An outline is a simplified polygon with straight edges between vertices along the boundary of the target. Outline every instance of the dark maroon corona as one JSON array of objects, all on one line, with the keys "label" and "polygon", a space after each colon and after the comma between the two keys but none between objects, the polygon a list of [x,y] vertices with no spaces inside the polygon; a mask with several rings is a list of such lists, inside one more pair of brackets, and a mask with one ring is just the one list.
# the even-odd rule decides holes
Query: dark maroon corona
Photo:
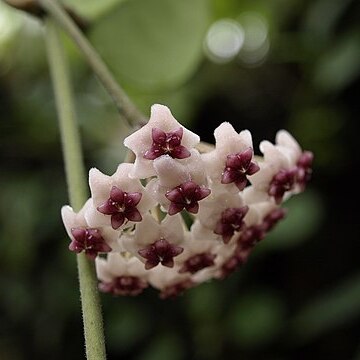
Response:
[{"label": "dark maroon corona", "polygon": [[216,259],[216,255],[208,252],[204,252],[204,253],[197,254],[193,256],[186,260],[182,266],[179,271],[179,273],[184,273],[188,272],[192,274],[193,274],[207,267],[213,266],[215,264],[214,261],[215,257]]},{"label": "dark maroon corona", "polygon": [[185,147],[181,145],[181,141],[183,136],[183,128],[180,128],[174,131],[166,133],[160,129],[156,128],[152,128],[152,138],[153,142],[151,148],[144,153],[144,158],[149,160],[153,160],[163,155],[168,155],[174,158],[179,159],[183,159],[191,156],[190,151]]},{"label": "dark maroon corona", "polygon": [[251,161],[253,156],[253,151],[250,147],[242,152],[237,153],[228,155],[226,161],[225,168],[223,172],[221,182],[224,184],[235,183],[235,184],[241,192],[246,186],[247,184],[247,177],[252,175],[259,171],[259,166],[255,163]]},{"label": "dark maroon corona", "polygon": [[124,223],[125,219],[135,222],[138,222],[142,220],[142,216],[136,207],[141,200],[142,194],[138,192],[129,193],[123,191],[117,187],[113,186],[110,192],[110,196],[108,200],[101,205],[97,207],[97,210],[103,214],[107,215],[111,215],[111,224],[112,228],[116,230]]},{"label": "dark maroon corona", "polygon": [[171,202],[168,210],[169,215],[173,215],[185,209],[189,212],[195,214],[198,212],[199,206],[198,202],[206,197],[210,194],[211,190],[207,188],[199,186],[195,182],[191,181],[187,181],[169,191],[165,193],[166,198]]},{"label": "dark maroon corona", "polygon": [[110,293],[114,295],[131,296],[135,296],[141,293],[144,289],[148,287],[148,283],[142,279],[138,277],[134,276],[121,276],[114,278],[111,282],[105,283],[107,282],[99,282],[99,290],[106,293]]},{"label": "dark maroon corona", "polygon": [[228,243],[236,231],[240,231],[243,227],[245,223],[244,222],[244,218],[248,211],[248,205],[240,208],[228,208],[222,212],[221,217],[217,224],[215,228],[214,233],[222,236],[224,243]]},{"label": "dark maroon corona", "polygon": [[166,240],[162,238],[149,245],[143,249],[138,251],[139,255],[146,259],[145,265],[145,269],[149,270],[150,269],[156,266],[160,263],[164,266],[169,267],[174,267],[174,262],[173,258],[177,256],[183,252],[183,248],[170,243]]},{"label": "dark maroon corona", "polygon": [[92,259],[95,259],[98,253],[102,253],[109,252],[112,250],[110,246],[106,244],[106,243],[99,230],[94,228],[74,228],[70,230],[73,237],[68,249],[74,252],[79,253],[84,251],[87,256]]}]

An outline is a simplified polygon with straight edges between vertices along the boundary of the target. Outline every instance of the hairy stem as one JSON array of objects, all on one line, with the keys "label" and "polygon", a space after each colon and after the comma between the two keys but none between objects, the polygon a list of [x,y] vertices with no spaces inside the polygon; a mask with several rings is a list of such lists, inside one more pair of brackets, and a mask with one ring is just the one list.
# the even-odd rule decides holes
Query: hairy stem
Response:
[{"label": "hairy stem", "polygon": [[126,94],[113,77],[108,68],[99,55],[71,18],[59,3],[55,0],[38,0],[45,11],[53,17],[56,21],[77,45],[87,62],[107,91],[113,99],[119,111],[125,118],[128,122],[130,126],[135,126],[147,122],[144,116],[131,101]]},{"label": "hairy stem", "polygon": [[[86,200],[87,194],[84,168],[79,134],[76,122],[70,78],[66,58],[56,25],[52,19],[45,19],[45,33],[49,65],[54,89],[59,121],[61,137],[67,180],[70,203],[74,210],[77,211],[82,207]],[[81,299],[85,339],[86,355],[88,360],[102,360],[106,359],[104,335],[100,300],[97,288],[97,283],[94,262],[89,260],[83,253],[77,255],[77,259]]]}]

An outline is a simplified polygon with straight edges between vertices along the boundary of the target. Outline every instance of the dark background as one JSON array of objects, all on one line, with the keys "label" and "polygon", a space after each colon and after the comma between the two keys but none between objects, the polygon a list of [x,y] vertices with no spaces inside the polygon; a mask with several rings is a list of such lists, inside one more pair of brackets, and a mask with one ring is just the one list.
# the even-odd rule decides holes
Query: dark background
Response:
[{"label": "dark background", "polygon": [[[358,186],[359,151],[358,147],[360,87],[360,2],[355,0],[258,0],[254,1],[206,0],[110,0],[92,1],[68,1],[89,23],[87,34],[136,104],[148,115],[151,103],[162,103],[170,106],[175,117],[186,126],[200,134],[203,140],[213,142],[213,129],[223,121],[230,121],[238,131],[247,128],[253,133],[255,149],[262,139],[273,140],[277,129],[288,129],[304,148],[315,152],[313,179],[305,193],[295,197],[285,204],[289,211],[288,218],[256,248],[246,266],[225,280],[206,283],[174,300],[161,301],[153,289],[136,298],[118,298],[102,295],[108,354],[109,359],[240,359],[244,360],[279,359],[360,359],[360,291]],[[75,256],[67,251],[68,241],[59,215],[60,207],[68,202],[53,94],[48,72],[41,23],[0,3],[0,287],[0,359],[83,359],[83,340]],[[125,156],[122,140],[130,131],[70,40],[64,36],[74,83],[74,93],[81,129],[87,170],[94,165],[110,175]]]}]

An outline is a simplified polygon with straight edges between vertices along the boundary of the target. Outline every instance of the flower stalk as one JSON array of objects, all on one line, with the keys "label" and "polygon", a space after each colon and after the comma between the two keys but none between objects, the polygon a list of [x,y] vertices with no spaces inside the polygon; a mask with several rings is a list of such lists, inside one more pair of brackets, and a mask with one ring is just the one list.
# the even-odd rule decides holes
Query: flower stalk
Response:
[{"label": "flower stalk", "polygon": [[[77,127],[70,78],[66,58],[57,27],[57,26],[51,18],[46,18],[45,23],[46,30],[45,32],[47,51],[49,64],[55,95],[63,151],[70,203],[73,208],[79,210],[83,205],[87,198],[87,192],[84,167],[79,132]],[[77,254],[77,260],[84,327],[86,354],[88,360],[101,360],[106,358],[104,335],[100,300],[97,285],[97,280],[93,261],[89,260],[84,253]]]},{"label": "flower stalk", "polygon": [[119,111],[125,118],[128,123],[131,127],[142,124],[146,122],[144,115],[140,112],[116,81],[106,65],[97,52],[79,29],[73,20],[58,1],[54,0],[38,0],[45,11],[52,16],[55,20],[74,42],[86,60],[88,64],[92,69],[106,90],[112,98]]}]

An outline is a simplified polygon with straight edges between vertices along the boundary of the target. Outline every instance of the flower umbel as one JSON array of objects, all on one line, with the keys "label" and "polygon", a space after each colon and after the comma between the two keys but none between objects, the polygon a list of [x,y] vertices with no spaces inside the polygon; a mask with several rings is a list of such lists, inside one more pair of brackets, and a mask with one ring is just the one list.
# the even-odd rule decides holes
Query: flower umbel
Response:
[{"label": "flower umbel", "polygon": [[222,123],[215,131],[216,147],[207,153],[200,153],[195,147],[199,141],[199,137],[182,126],[175,119],[168,108],[162,105],[154,105],[148,123],[125,139],[124,144],[135,153],[135,164],[122,163],[112,176],[103,175],[98,169],[90,169],[89,180],[92,196],[77,214],[68,205],[62,208],[63,221],[71,241],[68,249],[77,253],[84,252],[90,259],[95,259],[100,291],[118,296],[126,295],[134,296],[139,294],[150,285],[159,290],[161,298],[172,298],[205,281],[224,278],[245,264],[256,244],[285,217],[286,211],[280,206],[283,201],[304,190],[312,172],[313,153],[302,150],[294,138],[283,129],[277,133],[275,145],[265,140],[259,145],[264,157],[257,156],[255,161],[251,133],[247,130],[237,133],[229,123]]}]

